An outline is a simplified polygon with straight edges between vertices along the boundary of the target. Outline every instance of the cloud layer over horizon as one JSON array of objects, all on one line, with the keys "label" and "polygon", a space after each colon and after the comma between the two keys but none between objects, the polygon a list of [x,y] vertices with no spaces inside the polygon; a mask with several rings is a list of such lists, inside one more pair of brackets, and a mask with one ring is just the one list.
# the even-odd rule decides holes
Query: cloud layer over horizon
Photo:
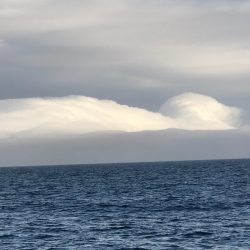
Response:
[{"label": "cloud layer over horizon", "polygon": [[236,157],[249,156],[250,120],[250,31],[250,1],[244,0],[100,0],[0,0],[0,165],[46,162],[74,162],[74,155],[78,162],[95,162],[101,153],[99,161],[131,160],[184,159],[214,157]]},{"label": "cloud layer over horizon", "polygon": [[93,132],[110,131],[136,132],[148,130],[161,130],[171,128],[190,130],[224,130],[238,128],[240,124],[242,110],[234,107],[230,107],[220,103],[213,98],[195,93],[185,93],[171,98],[164,103],[158,112],[152,112],[145,109],[122,105],[110,100],[101,100],[94,98],[82,96],[70,96],[58,98],[34,98],[14,99],[0,100],[0,139],[18,136],[43,136],[47,135],[51,137],[58,135],[64,136],[75,134],[84,134]]}]

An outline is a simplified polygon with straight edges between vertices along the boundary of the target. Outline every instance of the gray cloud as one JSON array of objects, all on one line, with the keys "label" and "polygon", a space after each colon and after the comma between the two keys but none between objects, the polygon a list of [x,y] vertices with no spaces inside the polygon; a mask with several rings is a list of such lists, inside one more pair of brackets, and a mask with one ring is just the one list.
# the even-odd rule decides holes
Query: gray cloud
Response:
[{"label": "gray cloud", "polygon": [[250,34],[248,26],[250,17],[250,5],[248,1],[150,1],[132,0],[118,1],[110,0],[105,2],[96,0],[89,1],[23,0],[0,0],[0,70],[1,76],[0,89],[0,98],[43,96],[59,96],[73,94],[79,94],[102,98],[112,99],[119,102],[148,108],[153,110],[168,97],[186,91],[192,91],[214,96],[226,102],[234,101],[236,105],[249,109],[250,103],[249,99],[250,61]]},{"label": "gray cloud", "polygon": [[249,129],[222,131],[186,131],[170,129],[164,131],[132,133],[124,133],[90,134],[76,137],[51,139],[50,140],[38,139],[40,140],[14,138],[6,143],[0,143],[0,166],[45,165],[51,164],[94,163],[127,162],[179,160],[186,160],[244,158],[250,157],[249,151],[250,145],[250,134]]}]

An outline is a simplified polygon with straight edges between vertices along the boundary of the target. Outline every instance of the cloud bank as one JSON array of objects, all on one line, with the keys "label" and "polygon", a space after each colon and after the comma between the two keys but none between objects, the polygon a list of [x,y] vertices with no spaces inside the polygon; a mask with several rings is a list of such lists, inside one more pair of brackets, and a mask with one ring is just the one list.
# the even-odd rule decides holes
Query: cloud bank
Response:
[{"label": "cloud bank", "polygon": [[101,100],[94,98],[82,96],[70,96],[58,98],[31,98],[0,100],[0,138],[5,139],[9,137],[24,136],[47,136],[52,137],[58,135],[84,134],[93,132],[108,131],[138,132],[148,130],[161,130],[169,128],[174,128],[190,130],[223,130],[237,128],[239,125],[241,113],[239,109],[222,104],[210,97],[198,94],[190,93],[184,93],[170,99],[162,105],[159,112],[152,112],[145,109],[122,105],[110,100]]}]

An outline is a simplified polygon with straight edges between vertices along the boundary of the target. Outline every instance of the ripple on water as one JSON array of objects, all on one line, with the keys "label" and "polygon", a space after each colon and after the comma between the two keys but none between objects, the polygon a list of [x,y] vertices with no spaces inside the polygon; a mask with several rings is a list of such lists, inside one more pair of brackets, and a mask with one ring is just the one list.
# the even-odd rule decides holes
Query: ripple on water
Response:
[{"label": "ripple on water", "polygon": [[235,160],[233,161],[208,161],[128,164],[112,164],[108,165],[40,167],[32,168],[0,168],[0,250],[19,249],[74,249],[181,249],[185,250],[196,249],[250,249],[249,212],[249,206],[250,160]]}]

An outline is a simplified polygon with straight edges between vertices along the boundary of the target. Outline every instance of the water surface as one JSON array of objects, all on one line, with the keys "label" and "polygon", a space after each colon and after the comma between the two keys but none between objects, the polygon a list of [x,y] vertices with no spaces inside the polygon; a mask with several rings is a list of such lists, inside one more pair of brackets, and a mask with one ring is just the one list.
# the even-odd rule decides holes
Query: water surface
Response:
[{"label": "water surface", "polygon": [[199,249],[250,249],[250,198],[250,160],[223,160],[219,161],[200,161],[178,162],[92,165],[73,166],[52,166],[9,168],[0,168],[0,249],[20,249],[24,250],[33,249]]}]

